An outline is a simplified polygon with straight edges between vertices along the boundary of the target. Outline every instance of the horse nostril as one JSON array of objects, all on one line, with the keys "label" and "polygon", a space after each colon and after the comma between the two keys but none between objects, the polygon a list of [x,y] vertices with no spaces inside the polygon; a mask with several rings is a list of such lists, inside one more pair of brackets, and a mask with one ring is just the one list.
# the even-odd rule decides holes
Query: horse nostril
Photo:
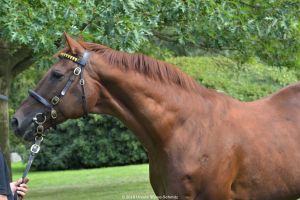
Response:
[{"label": "horse nostril", "polygon": [[18,120],[15,118],[13,118],[11,122],[11,127],[12,125],[13,130],[17,130],[19,125]]}]

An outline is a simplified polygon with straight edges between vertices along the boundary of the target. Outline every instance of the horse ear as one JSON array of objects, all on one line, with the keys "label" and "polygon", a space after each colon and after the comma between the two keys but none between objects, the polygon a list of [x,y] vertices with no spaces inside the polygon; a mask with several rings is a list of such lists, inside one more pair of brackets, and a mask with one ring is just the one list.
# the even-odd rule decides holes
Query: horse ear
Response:
[{"label": "horse ear", "polygon": [[72,54],[79,55],[83,54],[85,50],[78,42],[71,37],[65,32],[64,31],[64,36],[67,43],[72,53]]}]

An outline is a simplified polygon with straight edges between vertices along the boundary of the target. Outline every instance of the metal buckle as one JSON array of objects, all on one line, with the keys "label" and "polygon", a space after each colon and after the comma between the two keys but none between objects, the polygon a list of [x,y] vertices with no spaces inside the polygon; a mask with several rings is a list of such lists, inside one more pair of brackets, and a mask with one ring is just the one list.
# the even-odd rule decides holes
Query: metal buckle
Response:
[{"label": "metal buckle", "polygon": [[42,134],[44,131],[44,127],[42,125],[38,125],[36,129],[37,134],[43,135]]},{"label": "metal buckle", "polygon": [[73,72],[75,76],[76,74],[78,76],[81,72],[81,68],[80,67],[76,67]]},{"label": "metal buckle", "polygon": [[79,85],[84,85],[85,83],[84,79],[80,79],[79,83],[81,84]]},{"label": "metal buckle", "polygon": [[52,105],[54,105],[58,104],[60,100],[58,96],[54,96],[51,100]]},{"label": "metal buckle", "polygon": [[33,144],[31,147],[30,151],[35,154],[37,154],[40,150],[40,146],[37,144]]},{"label": "metal buckle", "polygon": [[57,114],[56,110],[52,109],[51,111],[51,115],[52,119],[56,119],[57,118]]}]

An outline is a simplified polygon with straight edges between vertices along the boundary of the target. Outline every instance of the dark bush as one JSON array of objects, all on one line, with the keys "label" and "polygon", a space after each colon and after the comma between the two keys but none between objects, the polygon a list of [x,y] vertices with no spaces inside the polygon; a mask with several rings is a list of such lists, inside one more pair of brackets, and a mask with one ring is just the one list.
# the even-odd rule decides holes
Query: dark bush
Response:
[{"label": "dark bush", "polygon": [[42,145],[41,151],[37,157],[33,165],[36,169],[43,170],[70,169],[89,168],[121,165],[143,163],[147,162],[147,156],[145,151],[141,145],[134,136],[121,122],[110,116],[91,115],[86,119],[70,120],[58,126],[56,130],[51,130],[47,135]]}]

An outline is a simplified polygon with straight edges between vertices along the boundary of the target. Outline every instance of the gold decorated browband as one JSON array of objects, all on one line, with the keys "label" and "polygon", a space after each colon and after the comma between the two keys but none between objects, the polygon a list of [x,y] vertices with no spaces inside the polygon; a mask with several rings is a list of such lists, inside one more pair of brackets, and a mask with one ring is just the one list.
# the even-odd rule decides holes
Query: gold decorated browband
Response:
[{"label": "gold decorated browband", "polygon": [[76,63],[82,67],[84,67],[87,63],[89,59],[90,55],[90,52],[86,51],[85,51],[82,56],[81,59],[73,56],[69,54],[65,53],[61,53],[60,52],[59,57],[66,58]]},{"label": "gold decorated browband", "polygon": [[69,59],[75,62],[79,62],[80,60],[80,59],[66,53],[60,53],[59,56],[62,57]]}]

